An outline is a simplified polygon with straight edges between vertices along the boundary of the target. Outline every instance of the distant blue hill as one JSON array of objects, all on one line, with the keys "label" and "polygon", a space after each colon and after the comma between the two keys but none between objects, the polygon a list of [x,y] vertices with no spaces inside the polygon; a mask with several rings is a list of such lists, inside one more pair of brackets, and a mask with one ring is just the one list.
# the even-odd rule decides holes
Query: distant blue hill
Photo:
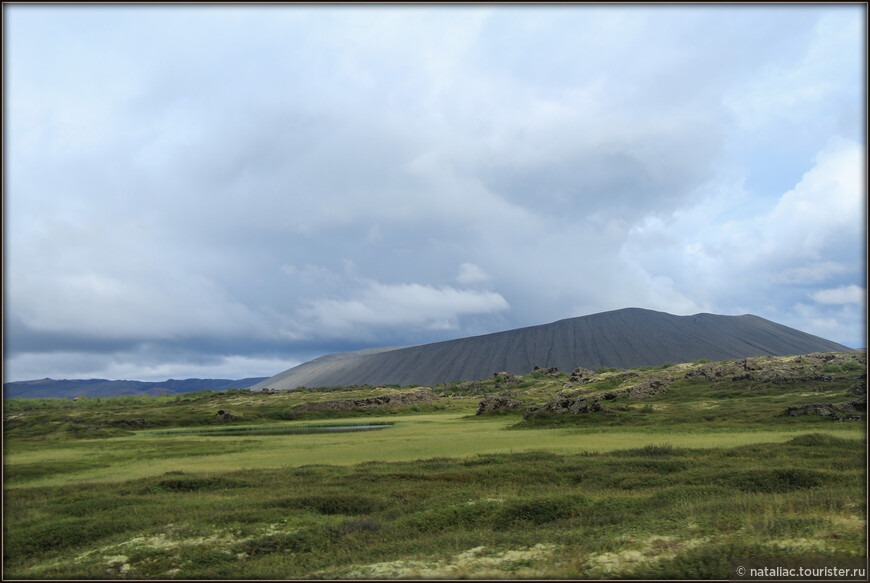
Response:
[{"label": "distant blue hill", "polygon": [[266,379],[265,377],[235,380],[225,379],[185,379],[181,380],[171,379],[160,382],[152,382],[121,380],[89,379],[85,380],[55,380],[49,378],[38,380],[8,382],[3,384],[3,397],[7,399],[12,398],[53,398],[102,397],[179,394],[204,390],[220,391],[232,388],[248,388]]}]

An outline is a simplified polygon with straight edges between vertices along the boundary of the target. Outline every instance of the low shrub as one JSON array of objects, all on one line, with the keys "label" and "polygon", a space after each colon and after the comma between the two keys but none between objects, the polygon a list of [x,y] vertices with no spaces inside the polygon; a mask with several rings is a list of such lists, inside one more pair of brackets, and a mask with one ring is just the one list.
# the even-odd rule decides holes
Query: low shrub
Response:
[{"label": "low shrub", "polygon": [[385,501],[371,497],[347,494],[321,494],[315,495],[291,497],[269,502],[268,506],[276,506],[284,508],[305,509],[313,510],[326,515],[354,515],[367,514],[381,510],[386,506]]},{"label": "low shrub", "polygon": [[337,526],[331,528],[331,533],[338,535],[351,535],[361,533],[361,534],[376,532],[383,528],[382,523],[370,517],[362,517],[360,518],[346,520]]},{"label": "low shrub", "polygon": [[220,477],[182,476],[177,478],[166,478],[159,481],[154,489],[158,491],[189,492],[194,492],[208,490],[224,490],[238,487],[242,485],[230,480]]},{"label": "low shrub", "polygon": [[496,513],[493,526],[498,529],[502,529],[523,524],[541,525],[558,520],[577,516],[590,505],[588,498],[581,495],[565,495],[561,496],[545,496],[540,498],[515,500],[507,502]]},{"label": "low shrub", "polygon": [[731,482],[738,489],[749,492],[774,493],[782,493],[816,487],[828,482],[829,478],[820,472],[793,468],[771,470],[760,470],[738,473],[732,477]]}]

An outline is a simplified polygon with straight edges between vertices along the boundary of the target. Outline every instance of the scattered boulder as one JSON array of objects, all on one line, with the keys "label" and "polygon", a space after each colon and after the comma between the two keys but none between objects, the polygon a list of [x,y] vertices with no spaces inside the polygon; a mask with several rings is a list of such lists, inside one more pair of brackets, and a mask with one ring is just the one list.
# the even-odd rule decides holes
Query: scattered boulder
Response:
[{"label": "scattered boulder", "polygon": [[420,387],[412,391],[358,399],[343,399],[308,403],[296,406],[291,410],[295,413],[300,413],[325,409],[336,410],[351,410],[357,408],[396,407],[401,407],[424,403],[429,403],[437,398],[430,387]]},{"label": "scattered boulder", "polygon": [[508,372],[501,371],[503,372],[497,372],[492,375],[497,381],[508,382],[519,382],[519,379],[514,375]]},{"label": "scattered boulder", "polygon": [[556,367],[543,368],[538,366],[535,366],[532,371],[532,373],[537,373],[544,374],[551,377],[557,377],[559,374],[558,368]]},{"label": "scattered boulder", "polygon": [[520,383],[520,379],[514,375],[508,372],[497,372],[492,376],[494,377],[496,386],[502,386],[511,387],[516,386]]},{"label": "scattered boulder", "polygon": [[808,415],[817,415],[839,421],[844,421],[861,420],[861,417],[848,414],[858,411],[866,411],[866,396],[843,404],[836,405],[829,403],[818,403],[792,407],[787,408],[782,415],[793,417]]},{"label": "scattered boulder", "polygon": [[639,372],[629,371],[625,371],[613,375],[609,378],[614,379],[625,379],[634,378],[640,376]]},{"label": "scattered boulder", "polygon": [[557,397],[557,398],[541,406],[535,406],[528,408],[524,414],[524,420],[528,419],[538,413],[565,414],[608,413],[611,412],[600,404],[598,399],[588,400],[587,398],[579,397],[573,398]]},{"label": "scattered boulder", "polygon": [[764,383],[780,384],[809,380],[814,377],[807,377],[807,375],[801,368],[783,368],[766,369],[754,377],[758,380]]},{"label": "scattered boulder", "polygon": [[596,373],[592,370],[581,367],[576,367],[572,372],[569,378],[569,382],[573,383],[584,384],[590,382],[594,377]]},{"label": "scattered boulder", "polygon": [[866,411],[866,406],[867,402],[866,395],[864,395],[857,399],[848,402],[847,405],[850,406],[857,411]]},{"label": "scattered boulder", "polygon": [[521,401],[502,396],[493,396],[487,395],[479,404],[475,414],[480,415],[487,413],[507,411],[518,411],[524,409],[525,404]]},{"label": "scattered boulder", "polygon": [[217,420],[224,421],[228,421],[232,420],[236,417],[229,412],[230,411],[219,410],[215,417]]},{"label": "scattered boulder", "polygon": [[837,356],[833,354],[815,353],[796,357],[790,362],[774,361],[767,357],[744,358],[733,362],[711,363],[706,363],[689,370],[686,374],[686,378],[698,378],[713,382],[728,380],[734,381],[753,380],[763,383],[780,384],[811,381],[826,382],[837,380],[834,376],[823,372],[822,367],[829,362],[837,362]]},{"label": "scattered boulder", "polygon": [[469,381],[460,383],[459,388],[462,390],[466,390],[471,392],[478,393],[482,392],[482,386],[480,381]]},{"label": "scattered boulder", "polygon": [[854,384],[848,389],[848,393],[856,395],[866,395],[866,378],[861,378]]},{"label": "scattered boulder", "polygon": [[630,398],[637,400],[641,400],[665,394],[668,392],[668,388],[673,382],[673,378],[669,376],[667,377],[656,377],[650,378],[629,389],[628,394]]},{"label": "scattered boulder", "polygon": [[734,366],[741,367],[746,371],[754,371],[761,370],[763,367],[757,358],[745,358],[736,361]]},{"label": "scattered boulder", "polygon": [[660,395],[667,394],[667,387],[673,383],[673,378],[669,376],[664,377],[651,377],[635,386],[606,392],[599,395],[603,400],[613,400],[620,396],[626,395],[630,398],[636,400],[641,400],[654,397]]},{"label": "scattered boulder", "polygon": [[712,382],[722,381],[720,380],[730,379],[744,371],[742,367],[739,368],[733,364],[721,363],[705,363],[685,373],[687,378],[698,378]]}]

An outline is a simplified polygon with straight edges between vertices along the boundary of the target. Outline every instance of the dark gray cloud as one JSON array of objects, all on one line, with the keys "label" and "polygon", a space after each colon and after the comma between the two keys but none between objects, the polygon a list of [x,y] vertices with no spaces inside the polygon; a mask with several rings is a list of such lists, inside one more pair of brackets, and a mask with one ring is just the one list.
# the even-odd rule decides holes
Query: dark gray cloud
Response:
[{"label": "dark gray cloud", "polygon": [[43,6],[6,5],[5,357],[9,378],[125,375],[129,378],[266,376],[321,353],[383,345],[412,344],[500,330],[628,306],[683,312],[753,313],[848,344],[864,344],[864,207],[865,9],[859,6],[725,7],[609,7]]}]

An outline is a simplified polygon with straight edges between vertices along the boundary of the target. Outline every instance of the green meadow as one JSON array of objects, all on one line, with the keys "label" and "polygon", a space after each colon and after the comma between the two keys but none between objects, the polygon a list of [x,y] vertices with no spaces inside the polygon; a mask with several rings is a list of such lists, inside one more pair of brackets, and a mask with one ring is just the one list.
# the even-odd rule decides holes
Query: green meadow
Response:
[{"label": "green meadow", "polygon": [[[407,390],[400,387],[339,387],[268,394],[233,391],[156,397],[62,400],[15,399],[4,402],[4,578],[13,579],[556,578],[728,578],[731,558],[866,556],[866,412],[856,408],[842,421],[821,414],[783,415],[788,407],[828,404],[845,406],[856,399],[866,374],[864,353],[830,355],[825,375],[790,358],[766,359],[756,378],[705,379],[691,373],[704,363],[621,371],[601,370],[590,383],[575,387],[567,375],[526,374],[507,385],[499,378],[434,386],[435,399],[400,408],[366,407],[300,412],[293,408],[306,403],[386,395]],[[521,410],[474,415],[484,395],[502,395],[530,406],[581,393],[603,399],[607,412],[563,415],[541,414],[524,419]],[[604,393],[668,374],[668,392],[637,400],[623,393],[605,400]],[[232,412],[231,420],[220,419],[218,411]]]}]

